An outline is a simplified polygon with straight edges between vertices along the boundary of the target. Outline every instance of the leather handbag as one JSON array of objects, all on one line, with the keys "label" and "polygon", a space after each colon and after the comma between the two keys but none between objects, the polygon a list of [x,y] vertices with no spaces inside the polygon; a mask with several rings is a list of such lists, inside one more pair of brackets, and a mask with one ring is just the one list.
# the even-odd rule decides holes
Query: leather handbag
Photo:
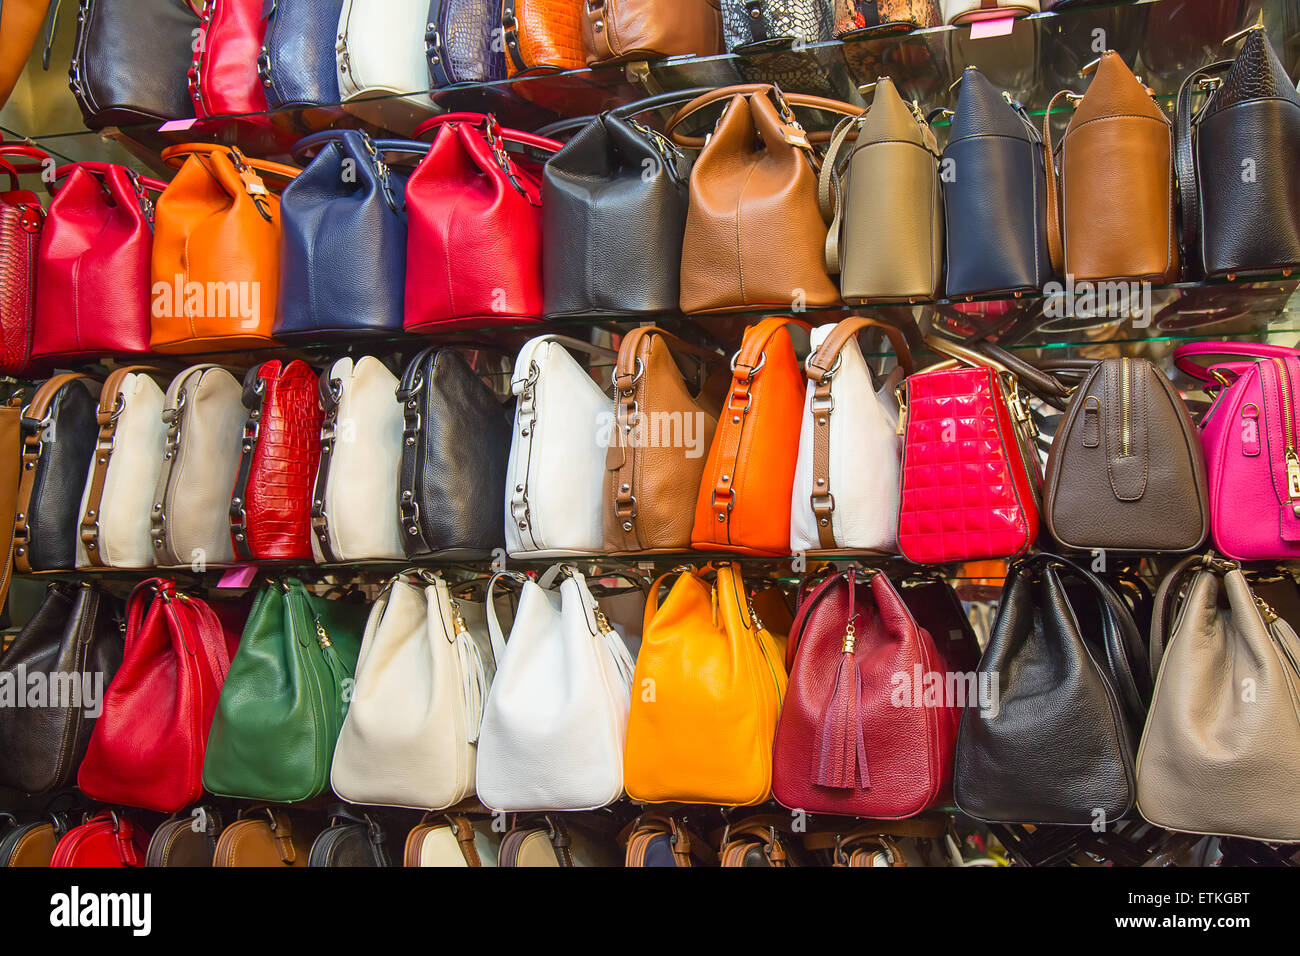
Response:
[{"label": "leather handbag", "polygon": [[13,555],[15,571],[26,574],[33,571],[68,570],[75,567],[78,535],[78,504],[96,444],[96,397],[100,384],[77,373],[62,373],[42,384],[34,393],[21,419],[22,447],[22,467],[15,518]]},{"label": "leather handbag", "polygon": [[202,772],[204,751],[217,701],[230,665],[226,635],[218,617],[204,601],[178,591],[174,581],[153,577],[135,587],[126,605],[125,647],[122,662],[107,693],[77,777],[78,788],[94,799],[167,813],[176,812],[197,801],[203,795]]},{"label": "leather handbag", "polygon": [[123,366],[109,374],[100,393],[97,414],[98,434],[81,498],[76,563],[78,567],[144,568],[152,566],[154,553],[151,542],[150,508],[163,462],[166,426],[162,419],[165,396],[144,366]]},{"label": "leather handbag", "polygon": [[[19,172],[38,170],[48,157],[43,151],[17,143],[0,143],[0,174],[9,177],[9,189],[0,189],[0,246],[6,253],[0,260],[0,374],[11,375],[26,371],[31,361],[35,318],[35,286],[41,237],[45,218],[45,211],[36,193],[19,188]],[[18,162],[19,158],[26,159],[27,163]]]},{"label": "leather handbag", "polygon": [[584,0],[503,0],[501,21],[506,55],[506,72],[511,77],[536,71],[557,71],[582,69],[586,65],[581,24]]},{"label": "leather handbag", "polygon": [[[1161,827],[1184,832],[1217,834],[1253,840],[1300,842],[1300,817],[1293,798],[1296,771],[1300,766],[1300,714],[1295,703],[1300,692],[1300,641],[1292,625],[1251,589],[1240,567],[1209,555],[1187,557],[1166,576],[1157,595],[1151,642],[1151,667],[1158,675],[1137,759],[1137,800],[1141,816]],[[1186,597],[1179,601],[1182,584],[1187,583]]]},{"label": "leather handbag", "polygon": [[747,53],[787,47],[797,42],[812,44],[830,40],[833,34],[834,18],[832,0],[721,0],[721,14],[723,34],[727,51]]},{"label": "leather handbag", "polygon": [[[686,550],[690,546],[693,516],[689,503],[696,499],[721,409],[725,368],[720,354],[690,344],[661,328],[642,326],[624,335],[613,375],[614,405],[608,438],[603,516],[606,549],[616,552],[669,552]],[[683,365],[697,370],[696,383],[688,383],[683,376]]]},{"label": "leather handbag", "polygon": [[49,14],[50,0],[11,0],[0,5],[0,110],[6,104],[27,64]]},{"label": "leather handbag", "polygon": [[803,377],[796,354],[796,337],[803,339],[809,328],[800,321],[783,317],[766,317],[748,328],[732,364],[731,382],[706,461],[696,501],[691,547],[702,550],[720,550],[754,554],[785,554],[789,546],[790,516],[786,507],[791,498],[803,405]]},{"label": "leather handbag", "polygon": [[1206,464],[1211,536],[1216,551],[1236,560],[1279,560],[1300,557],[1300,446],[1296,433],[1297,393],[1300,383],[1300,353],[1296,349],[1262,343],[1227,342],[1204,342],[1179,345],[1174,352],[1177,368],[1197,379],[1213,383],[1218,398],[1200,421],[1200,436]]},{"label": "leather handbag", "polygon": [[788,680],[778,647],[753,612],[738,566],[726,562],[717,567],[713,583],[693,567],[679,572],[664,603],[658,600],[659,579],[647,600],[644,629],[632,685],[637,691],[628,720],[623,776],[630,799],[644,803],[696,803],[746,806],[762,803],[770,797],[772,777],[772,743]]},{"label": "leather handbag", "polygon": [[45,868],[49,866],[56,846],[68,829],[67,822],[60,814],[50,814],[49,819],[18,825],[11,815],[1,814],[1,818],[10,825],[0,831],[0,868]]},{"label": "leather handbag", "polygon": [[255,601],[222,690],[208,740],[203,767],[203,785],[215,795],[284,803],[301,801],[316,796],[328,787],[331,760],[348,704],[366,612],[365,605],[313,596],[297,579],[285,579],[262,590]]},{"label": "leather handbag", "polygon": [[1177,279],[1179,266],[1175,213],[1172,129],[1168,118],[1114,50],[1107,50],[1100,57],[1087,92],[1080,99],[1063,135],[1058,179],[1051,129],[1051,115],[1060,97],[1076,96],[1065,91],[1054,96],[1044,117],[1043,134],[1047,179],[1048,242],[1054,274],[1073,276],[1076,281],[1121,279],[1163,282]]},{"label": "leather handbag", "polygon": [[398,510],[403,545],[408,559],[436,554],[452,557],[481,557],[501,546],[503,537],[500,504],[504,497],[511,432],[511,420],[495,395],[455,349],[434,347],[421,352],[407,366],[397,393],[404,417]]},{"label": "leather handbag", "polygon": [[1003,0],[941,0],[941,10],[945,24],[953,25],[964,25],[986,20],[1027,16],[1040,13],[1039,0],[1015,0],[1015,2],[1003,2]]},{"label": "leather handbag", "polygon": [[162,191],[165,183],[140,177],[125,167],[100,163],[79,163],[59,167],[49,188],[53,195],[40,240],[36,274],[36,305],[32,355],[37,359],[97,358],[105,354],[148,352],[151,307],[150,258],[153,245],[153,205],[148,190]]},{"label": "leather handbag", "polygon": [[[110,684],[122,660],[122,608],[118,601],[95,585],[58,582],[49,585],[43,602],[0,658],[0,672],[9,691],[3,696],[20,695],[0,709],[0,744],[6,759],[0,763],[0,784],[27,793],[46,793],[72,784],[92,733],[105,688]],[[45,685],[44,706],[30,706],[27,696],[40,682]]]},{"label": "leather handbag", "polygon": [[[496,669],[479,730],[476,778],[478,797],[487,807],[500,811],[597,809],[623,796],[623,750],[634,663],[619,633],[610,625],[583,576],[577,569],[558,564],[535,581],[517,572],[496,573],[488,586],[487,617]],[[503,578],[522,585],[508,643],[492,597]]]},{"label": "leather handbag", "polygon": [[507,552],[513,556],[541,557],[602,553],[604,544],[601,502],[605,477],[606,448],[600,440],[602,424],[609,414],[608,396],[592,377],[598,371],[585,369],[570,353],[586,353],[594,363],[614,362],[616,353],[567,336],[547,335],[528,340],[516,359],[510,387],[517,400],[506,478],[504,514]]},{"label": "leather handbag", "polygon": [[330,785],[348,803],[436,810],[450,808],[474,794],[477,744],[484,705],[495,668],[486,625],[486,606],[453,596],[445,579],[429,572],[410,569],[390,579],[370,611],[357,665],[356,680],[333,760]]},{"label": "leather handbag", "polygon": [[[22,418],[21,393],[16,390],[6,403],[0,404],[0,515],[17,514],[17,504],[22,471]],[[0,609],[5,608],[14,569],[15,524],[0,523],[0,551],[10,556],[0,566]]]},{"label": "leather handbag", "polygon": [[320,455],[311,506],[312,554],[318,563],[379,559],[401,560],[404,553],[395,503],[399,487],[403,424],[402,409],[395,396],[398,380],[379,359],[369,356],[341,358],[321,375],[318,389],[323,415],[320,436]]},{"label": "leather handbag", "polygon": [[430,80],[434,88],[443,88],[463,83],[484,83],[500,81],[506,78],[504,45],[498,37],[503,37],[501,18],[503,9],[499,0],[430,0],[426,37],[426,47]]},{"label": "leather handbag", "polygon": [[336,35],[344,0],[265,0],[262,13],[264,23],[261,48],[257,61],[258,72],[268,107],[273,110],[295,109],[328,106],[340,101],[335,47]]},{"label": "leather handbag", "polygon": [[[880,572],[863,575],[851,568],[824,581],[801,603],[786,653],[795,660],[774,743],[773,793],[783,806],[809,812],[887,819],[910,818],[950,795],[952,762],[962,707],[942,694],[950,669],[932,636],[920,626],[887,576]],[[941,695],[934,701],[925,699],[925,685],[938,681]],[[897,675],[904,675],[903,692]]]},{"label": "leather handbag", "polygon": [[[279,290],[274,333],[277,339],[288,341],[326,338],[334,335],[393,334],[402,332],[407,239],[404,178],[384,161],[391,151],[402,151],[400,141],[372,140],[363,131],[339,130],[316,134],[299,141],[293,154],[299,160],[319,149],[305,170],[285,188],[281,200],[282,235]],[[419,152],[428,148],[423,144],[411,144]]]},{"label": "leather handbag", "polygon": [[338,21],[336,51],[337,80],[340,93],[344,101],[384,94],[409,94],[427,90],[429,82],[425,41],[429,0],[344,0]]},{"label": "leather handbag", "polygon": [[[1189,277],[1233,278],[1251,272],[1290,274],[1300,263],[1300,200],[1285,158],[1300,150],[1300,95],[1270,43],[1266,31],[1261,27],[1248,30],[1241,51],[1233,61],[1220,61],[1192,72],[1183,83],[1177,99],[1177,177],[1181,210],[1183,248]],[[1192,97],[1202,82],[1213,84],[1213,89],[1200,110],[1193,110]]]},{"label": "leather handbag", "polygon": [[[70,72],[70,86],[89,129],[148,124],[194,117],[194,107],[186,83],[200,18],[188,0],[80,0],[77,32]],[[140,50],[148,51],[148,57],[138,56]],[[53,2],[56,16],[60,0]]]},{"label": "leather handbag", "polygon": [[182,371],[168,386],[161,417],[166,428],[161,465],[150,511],[150,531],[155,565],[160,567],[189,566],[197,570],[234,561],[229,519],[230,499],[242,459],[240,437],[247,415],[239,382],[228,371],[213,365],[196,365]]},{"label": "leather handbag", "polygon": [[303,830],[301,820],[297,821],[284,810],[264,807],[245,818],[240,810],[240,818],[222,830],[214,854],[212,867],[275,867],[286,866],[307,867],[312,840]]},{"label": "leather handbag", "polygon": [[544,312],[549,317],[577,315],[676,313],[681,293],[682,240],[687,216],[690,160],[670,139],[636,119],[648,112],[695,98],[707,90],[699,89],[678,93],[666,93],[594,116],[545,166],[542,194]]},{"label": "leather handbag", "polygon": [[560,143],[515,130],[501,129],[494,117],[477,114],[445,114],[417,128],[417,136],[432,130],[435,139],[407,183],[408,233],[404,328],[409,332],[428,332],[453,327],[513,326],[543,314],[541,181],[531,170],[512,159],[506,151],[507,141],[552,154],[562,148]]},{"label": "leather handbag", "polygon": [[538,822],[528,821],[516,822],[502,839],[499,854],[498,865],[502,867],[520,868],[574,867],[570,838],[564,823],[558,818],[548,817]]},{"label": "leather handbag", "polygon": [[[877,321],[856,316],[812,330],[813,351],[803,366],[808,380],[801,416],[797,461],[792,484],[789,548],[793,551],[868,551],[891,554],[897,551],[897,513],[881,504],[899,500],[901,444],[898,434],[899,404],[894,392],[904,375],[914,371],[910,350],[900,328]],[[879,328],[895,351],[899,364],[880,382],[867,364],[858,340],[859,332]]]},{"label": "leather handbag", "polygon": [[[818,186],[819,205],[828,229],[825,245],[825,271],[840,275],[840,290],[847,303],[929,300],[938,296],[942,279],[944,230],[943,203],[939,173],[940,154],[935,136],[919,107],[904,103],[891,78],[884,76],[877,81],[871,107],[856,117],[838,124],[820,171]],[[856,140],[842,164],[839,155],[843,144],[856,132]]]},{"label": "leather handbag", "polygon": [[142,867],[145,863],[145,854],[142,844],[147,842],[128,818],[113,810],[105,810],[90,816],[82,825],[71,828],[59,841],[51,858],[50,867],[103,868],[128,867]]},{"label": "leather handbag", "polygon": [[944,23],[937,0],[835,0],[834,17],[834,37],[842,39],[938,27]]},{"label": "leather handbag", "polygon": [[940,166],[956,174],[942,178],[947,257],[945,286],[948,298],[979,295],[1035,292],[1051,279],[1051,264],[1046,235],[1046,170],[1041,135],[1021,105],[997,89],[976,66],[967,67],[962,75],[959,96]]},{"label": "leather handbag", "polygon": [[220,812],[210,806],[195,807],[191,814],[178,815],[161,823],[152,833],[145,853],[145,866],[151,868],[175,867],[204,868],[212,866],[222,825]]},{"label": "leather handbag", "polygon": [[309,561],[312,557],[312,497],[322,451],[321,437],[324,418],[316,375],[302,360],[273,360],[251,368],[244,379],[243,402],[249,413],[243,431],[240,465],[229,507],[230,529],[235,557],[242,562],[273,559]]},{"label": "leather handbag", "polygon": [[683,819],[652,811],[641,814],[630,826],[623,841],[625,846],[624,867],[632,868],[689,867],[717,865],[717,856],[702,837],[692,831]]},{"label": "leather handbag", "polygon": [[1132,809],[1136,793],[1134,755],[1151,688],[1138,632],[1123,600],[1107,584],[1074,563],[1045,553],[1012,564],[975,682],[986,686],[991,707],[967,707],[962,717],[956,752],[954,795],[957,806],[967,815],[986,821],[1031,824],[1110,826]]},{"label": "leather handbag", "polygon": [[1044,516],[1054,537],[1069,547],[1085,550],[1152,551],[1184,552],[1198,549],[1210,529],[1204,459],[1199,437],[1179,394],[1167,377],[1146,358],[1107,358],[1095,366],[1074,391],[1070,406],[1054,437],[1047,463]]},{"label": "leather handbag", "polygon": [[310,848],[307,866],[312,867],[384,867],[393,866],[386,845],[387,838],[381,824],[368,813],[358,813],[340,805],[331,814],[330,826],[317,835]]},{"label": "leather handbag", "polygon": [[[793,106],[814,108],[834,114],[855,115],[860,111],[846,103],[795,94],[784,95],[774,85],[756,84],[711,91],[683,107],[669,120],[667,132],[679,146],[703,147],[691,170],[688,211],[682,249],[680,308],[688,314],[771,308],[787,310],[793,305],[814,309],[838,304],[839,293],[826,271],[823,252],[827,232],[817,206],[817,161],[811,141],[794,116]],[[707,142],[676,132],[686,119],[720,100],[727,106]]]},{"label": "leather handbag", "polygon": [[154,300],[150,348],[156,352],[179,353],[271,345],[278,293],[281,237],[279,196],[269,188],[261,175],[290,182],[299,172],[291,167],[245,157],[238,147],[192,143],[167,147],[160,158],[179,171],[158,201],[152,261]]},{"label": "leather handbag", "polygon": [[788,820],[771,814],[760,814],[727,824],[722,832],[718,854],[719,866],[725,868],[783,868],[800,865],[795,855],[795,846]]},{"label": "leather handbag", "polygon": [[[262,44],[263,20],[263,0],[203,0],[200,15],[200,33],[187,76],[189,92],[194,103],[195,114],[199,119],[240,114],[264,114],[268,108],[264,86],[257,67]],[[244,117],[265,123],[266,117]]]},{"label": "leather handbag", "polygon": [[580,11],[583,44],[588,67],[632,60],[654,60],[676,56],[710,57],[723,51],[718,0],[684,0],[673,5],[671,13],[655,0],[590,0]]},{"label": "leather handbag", "polygon": [[431,815],[409,832],[404,849],[404,867],[441,867],[468,868],[495,867],[502,836],[494,832],[490,820],[474,822],[467,816],[459,814]]}]

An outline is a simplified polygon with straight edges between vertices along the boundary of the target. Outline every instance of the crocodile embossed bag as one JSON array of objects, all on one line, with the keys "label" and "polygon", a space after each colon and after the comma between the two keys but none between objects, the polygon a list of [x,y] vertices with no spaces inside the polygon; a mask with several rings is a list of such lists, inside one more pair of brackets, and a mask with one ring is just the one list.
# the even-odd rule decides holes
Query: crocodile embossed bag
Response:
[{"label": "crocodile embossed bag", "polygon": [[506,72],[510,76],[537,70],[580,70],[586,66],[581,20],[586,0],[502,0],[501,22],[506,52]]},{"label": "crocodile embossed bag", "polygon": [[832,39],[834,31],[834,15],[831,0],[723,0],[721,8],[725,45],[729,52],[747,52],[788,47],[794,42],[815,43]]}]

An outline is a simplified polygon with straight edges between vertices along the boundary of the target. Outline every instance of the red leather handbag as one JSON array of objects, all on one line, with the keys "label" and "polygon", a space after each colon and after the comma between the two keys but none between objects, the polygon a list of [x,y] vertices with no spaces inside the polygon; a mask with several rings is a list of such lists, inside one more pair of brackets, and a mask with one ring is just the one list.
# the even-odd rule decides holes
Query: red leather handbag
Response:
[{"label": "red leather handbag", "polygon": [[514,158],[508,148],[510,144],[549,154],[560,150],[562,143],[499,126],[493,116],[451,113],[436,117],[417,128],[417,135],[434,132],[433,144],[406,184],[408,233],[404,328],[415,333],[455,327],[479,327],[541,319],[543,311],[541,241],[541,178],[538,163]]},{"label": "red leather handbag", "polygon": [[173,581],[156,577],[138,584],[128,602],[123,662],[107,691],[104,705],[78,773],[78,787],[93,799],[171,814],[197,801],[203,793],[202,774],[205,746],[220,692],[229,668],[228,638],[216,613],[203,601],[178,592]]},{"label": "red leather handbag", "polygon": [[[201,33],[188,74],[188,84],[196,115],[199,119],[236,114],[265,113],[268,109],[264,88],[257,66],[262,46],[264,0],[205,0],[201,12]],[[264,125],[269,124],[267,116],[245,118]]]},{"label": "red leather handbag", "polygon": [[36,266],[45,213],[37,194],[20,188],[18,174],[40,172],[48,156],[41,150],[19,143],[0,143],[0,176],[8,178],[10,188],[0,193],[0,374],[12,375],[26,371],[31,357]]},{"label": "red leather handbag", "polygon": [[241,561],[280,559],[312,561],[310,516],[313,490],[319,463],[323,414],[316,373],[300,359],[284,363],[274,359],[250,370],[244,380],[243,401],[249,412],[242,441],[242,458],[230,507],[231,531],[235,556]]},{"label": "red leather handbag", "polygon": [[61,166],[49,188],[53,195],[42,232],[37,267],[32,359],[68,358],[145,352],[149,349],[153,204],[148,190],[162,191],[164,182],[143,178],[123,166],[89,162]]},{"label": "red leather handbag", "polygon": [[101,811],[82,824],[69,830],[56,845],[50,867],[141,867],[145,865],[145,855],[141,838],[130,820],[114,811]]},{"label": "red leather handbag", "polygon": [[949,794],[961,710],[944,698],[948,665],[929,634],[919,626],[886,575],[850,569],[826,580],[802,602],[789,637],[794,663],[774,742],[773,793],[781,805],[810,812],[889,819],[905,818],[922,812]]}]

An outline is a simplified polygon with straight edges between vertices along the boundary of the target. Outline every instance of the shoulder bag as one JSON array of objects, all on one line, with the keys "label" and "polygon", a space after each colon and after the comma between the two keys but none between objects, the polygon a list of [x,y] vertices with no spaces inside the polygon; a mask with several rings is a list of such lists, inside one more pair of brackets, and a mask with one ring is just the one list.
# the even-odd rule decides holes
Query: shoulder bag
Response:
[{"label": "shoulder bag", "polygon": [[963,25],[988,20],[1027,16],[1039,13],[1039,0],[1016,0],[1012,3],[1001,0],[941,0],[941,6],[944,22],[950,25]]},{"label": "shoulder bag", "polygon": [[151,868],[175,867],[194,868],[212,867],[222,826],[220,813],[213,806],[198,806],[190,813],[179,814],[161,823],[153,831],[146,850],[145,866]]},{"label": "shoulder bag", "polygon": [[[200,33],[187,76],[189,92],[194,103],[195,114],[199,119],[240,114],[263,114],[268,108],[265,91],[257,66],[262,43],[263,0],[202,0]],[[250,117],[245,120],[268,121],[264,116]]]},{"label": "shoulder bag", "polygon": [[709,866],[717,864],[717,857],[703,837],[692,831],[683,819],[653,810],[640,815],[629,827],[623,836],[625,849],[624,866],[628,868],[656,868]]},{"label": "shoulder bag", "polygon": [[753,53],[789,47],[795,43],[813,44],[830,40],[833,34],[834,18],[831,0],[720,0],[723,35],[728,52]]},{"label": "shoulder bag", "polygon": [[51,813],[46,820],[18,825],[11,815],[3,814],[10,826],[0,832],[0,868],[48,868],[56,846],[68,829],[67,821],[62,814]]},{"label": "shoulder bag", "polygon": [[501,0],[503,36],[506,53],[506,69],[508,77],[538,71],[581,70],[585,65],[581,22],[584,0]]},{"label": "shoulder bag", "polygon": [[213,867],[275,867],[286,866],[307,867],[312,840],[303,830],[302,822],[282,809],[263,807],[259,809],[250,809],[247,817],[240,810],[240,817],[222,831],[214,852]]},{"label": "shoulder bag", "polygon": [[97,868],[142,867],[145,863],[145,853],[141,843],[142,837],[129,819],[114,810],[103,810],[89,817],[84,823],[69,830],[56,845],[49,867]]},{"label": "shoulder bag", "polygon": [[344,0],[339,19],[335,46],[338,88],[344,101],[386,94],[411,94],[427,90],[429,81],[426,58],[425,37],[430,0]]},{"label": "shoulder bag", "polygon": [[587,66],[611,64],[631,60],[653,60],[677,56],[707,57],[723,52],[719,0],[679,0],[669,8],[656,0],[589,0],[579,13]]},{"label": "shoulder bag", "polygon": [[434,88],[444,88],[463,83],[484,83],[500,81],[507,78],[501,19],[502,11],[501,0],[430,0],[427,30],[425,38],[430,80]]},{"label": "shoulder bag", "polygon": [[332,813],[329,827],[319,833],[311,845],[307,866],[312,867],[392,867],[386,844],[387,837],[383,828],[369,813],[355,811],[340,805]]},{"label": "shoulder bag", "polygon": [[9,189],[0,191],[0,246],[6,253],[0,260],[0,374],[11,375],[25,372],[31,363],[35,320],[35,288],[40,244],[46,214],[38,196],[33,192],[20,188],[19,173],[41,170],[48,157],[43,151],[18,143],[0,143],[0,174],[9,177]]},{"label": "shoulder bag", "polygon": [[431,815],[408,833],[404,849],[404,867],[442,867],[465,868],[495,867],[502,837],[492,829],[492,820],[473,821],[467,816],[459,814]]},{"label": "shoulder bag", "polygon": [[269,109],[276,110],[330,106],[340,101],[335,45],[336,35],[344,0],[264,0],[262,15],[264,23],[262,42],[257,62],[259,76]]}]

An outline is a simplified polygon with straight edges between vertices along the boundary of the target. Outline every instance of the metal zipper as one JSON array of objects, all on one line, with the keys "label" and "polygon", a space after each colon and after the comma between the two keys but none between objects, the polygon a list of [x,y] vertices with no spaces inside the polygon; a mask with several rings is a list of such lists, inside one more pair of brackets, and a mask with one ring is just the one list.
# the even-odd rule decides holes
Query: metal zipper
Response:
[{"label": "metal zipper", "polygon": [[1283,422],[1285,446],[1285,463],[1287,475],[1288,497],[1293,502],[1300,497],[1300,456],[1296,455],[1295,430],[1289,372],[1284,360],[1280,358],[1272,359],[1277,368],[1282,401]]},{"label": "metal zipper", "polygon": [[1130,410],[1130,360],[1126,357],[1121,357],[1121,400],[1122,428],[1121,445],[1123,457],[1129,457],[1131,441]]}]

